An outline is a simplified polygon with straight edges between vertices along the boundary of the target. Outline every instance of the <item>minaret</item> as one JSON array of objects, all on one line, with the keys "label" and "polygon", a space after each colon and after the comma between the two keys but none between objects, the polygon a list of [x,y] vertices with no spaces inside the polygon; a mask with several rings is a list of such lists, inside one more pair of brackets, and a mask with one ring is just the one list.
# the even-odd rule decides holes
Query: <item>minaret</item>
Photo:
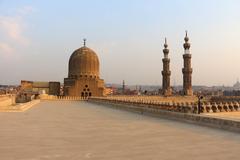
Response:
[{"label": "minaret", "polygon": [[183,44],[184,50],[183,58],[184,60],[184,68],[182,69],[183,77],[183,95],[190,96],[194,95],[193,94],[192,87],[192,76],[191,59],[191,55],[189,50],[190,48],[190,43],[188,42],[189,40],[187,33],[187,32],[186,30],[186,35],[184,39],[185,43]]},{"label": "minaret", "polygon": [[122,94],[125,94],[125,81],[123,79],[122,88]]},{"label": "minaret", "polygon": [[170,85],[170,77],[171,73],[169,65],[170,63],[170,59],[168,57],[169,49],[166,47],[168,47],[166,38],[165,37],[164,50],[163,48],[164,58],[162,60],[163,64],[162,79],[162,92],[163,90],[162,94],[165,96],[170,96],[172,95],[172,91]]}]

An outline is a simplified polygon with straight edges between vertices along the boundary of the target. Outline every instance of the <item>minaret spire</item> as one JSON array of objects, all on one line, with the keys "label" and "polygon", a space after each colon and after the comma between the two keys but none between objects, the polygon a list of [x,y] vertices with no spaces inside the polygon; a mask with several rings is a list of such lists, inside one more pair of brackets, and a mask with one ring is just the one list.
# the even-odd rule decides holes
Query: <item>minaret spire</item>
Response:
[{"label": "minaret spire", "polygon": [[167,38],[165,38],[164,49],[163,48],[164,58],[168,58],[169,48],[168,50]]},{"label": "minaret spire", "polygon": [[189,42],[188,33],[189,32],[185,31],[186,32],[184,40],[185,42],[183,45],[184,48],[186,52],[188,52],[190,48],[190,42],[189,44],[188,40]]},{"label": "minaret spire", "polygon": [[122,94],[125,94],[125,80],[123,80],[122,87]]}]

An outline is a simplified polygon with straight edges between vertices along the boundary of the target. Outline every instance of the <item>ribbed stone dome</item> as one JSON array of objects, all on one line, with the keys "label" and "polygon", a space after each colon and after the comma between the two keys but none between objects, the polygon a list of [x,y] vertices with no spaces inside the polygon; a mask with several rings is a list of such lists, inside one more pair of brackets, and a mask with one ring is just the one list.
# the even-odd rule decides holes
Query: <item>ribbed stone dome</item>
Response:
[{"label": "ribbed stone dome", "polygon": [[95,52],[89,48],[85,46],[74,51],[71,56],[69,60],[69,70],[68,77],[71,78],[85,77],[92,78],[98,78],[99,76],[99,60]]}]

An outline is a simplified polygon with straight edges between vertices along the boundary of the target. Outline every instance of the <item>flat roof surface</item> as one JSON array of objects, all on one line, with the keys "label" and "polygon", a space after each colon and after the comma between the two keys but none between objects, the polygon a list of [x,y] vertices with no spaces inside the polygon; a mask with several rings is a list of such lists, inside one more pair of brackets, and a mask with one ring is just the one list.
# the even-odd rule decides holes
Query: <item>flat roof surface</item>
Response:
[{"label": "flat roof surface", "polygon": [[151,117],[134,113],[128,112],[80,101],[43,101],[25,112],[15,113],[0,113],[0,160],[7,160],[76,160],[92,159],[107,160],[160,160],[174,160],[178,159],[187,160],[224,160],[228,159],[235,160],[239,160],[240,134],[206,127],[197,126],[169,120]]},{"label": "flat roof surface", "polygon": [[232,120],[236,121],[240,121],[240,112],[238,111],[234,111],[236,112],[226,112],[212,113],[205,113],[202,115],[207,115],[207,116],[219,118],[224,119]]}]

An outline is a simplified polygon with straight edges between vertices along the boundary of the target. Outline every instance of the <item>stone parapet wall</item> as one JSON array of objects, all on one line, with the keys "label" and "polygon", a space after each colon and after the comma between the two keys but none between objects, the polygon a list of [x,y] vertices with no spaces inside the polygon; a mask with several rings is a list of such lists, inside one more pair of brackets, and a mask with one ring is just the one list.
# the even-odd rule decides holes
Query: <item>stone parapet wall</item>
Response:
[{"label": "stone parapet wall", "polygon": [[0,107],[10,106],[15,104],[16,103],[15,99],[15,95],[0,95]]},{"label": "stone parapet wall", "polygon": [[152,105],[146,104],[137,105],[133,103],[132,104],[128,103],[125,103],[117,101],[112,101],[104,99],[96,98],[93,98],[89,99],[90,104],[91,103],[101,104],[105,106],[109,106],[114,108],[121,109],[133,112],[136,112],[144,115],[148,115],[156,117],[165,118],[180,121],[194,124],[199,125],[226,130],[230,131],[239,132],[240,132],[240,121],[235,120],[223,119],[209,116],[205,115],[201,115],[189,113],[183,113],[167,111],[157,107],[152,107]]},{"label": "stone parapet wall", "polygon": [[[153,108],[171,111],[177,112],[188,113],[197,113],[198,109],[198,105],[196,101],[190,101],[186,102],[180,101],[177,102],[173,101],[167,101],[165,102],[161,100],[163,99],[158,99],[143,97],[129,97],[125,96],[119,97],[121,96],[116,97],[112,96],[114,97],[91,97],[91,99],[96,99],[100,101],[108,101],[114,103],[127,104],[141,106],[146,106],[149,108]],[[205,102],[201,104],[201,112],[204,113],[225,112],[229,112],[240,111],[240,103],[236,101],[234,102],[223,102],[225,103],[217,102],[219,103],[213,102]]]},{"label": "stone parapet wall", "polygon": [[68,100],[68,101],[70,100],[75,101],[85,100],[89,99],[84,97],[70,96],[60,96],[46,95],[40,95],[40,99],[43,100]]},{"label": "stone parapet wall", "polygon": [[144,101],[154,101],[165,102],[169,102],[171,103],[176,102],[174,103],[178,102],[180,103],[181,102],[195,102],[197,101],[197,97],[195,96],[162,96],[156,95],[158,96],[153,95],[155,96],[143,95],[113,95],[115,96],[99,97],[95,97],[98,98],[103,98],[119,100],[127,100]]},{"label": "stone parapet wall", "polygon": [[27,110],[33,106],[39,103],[41,101],[39,100],[32,100],[32,101],[24,103],[19,103],[15,105],[8,106],[2,107],[0,107],[0,112],[23,112]]}]

